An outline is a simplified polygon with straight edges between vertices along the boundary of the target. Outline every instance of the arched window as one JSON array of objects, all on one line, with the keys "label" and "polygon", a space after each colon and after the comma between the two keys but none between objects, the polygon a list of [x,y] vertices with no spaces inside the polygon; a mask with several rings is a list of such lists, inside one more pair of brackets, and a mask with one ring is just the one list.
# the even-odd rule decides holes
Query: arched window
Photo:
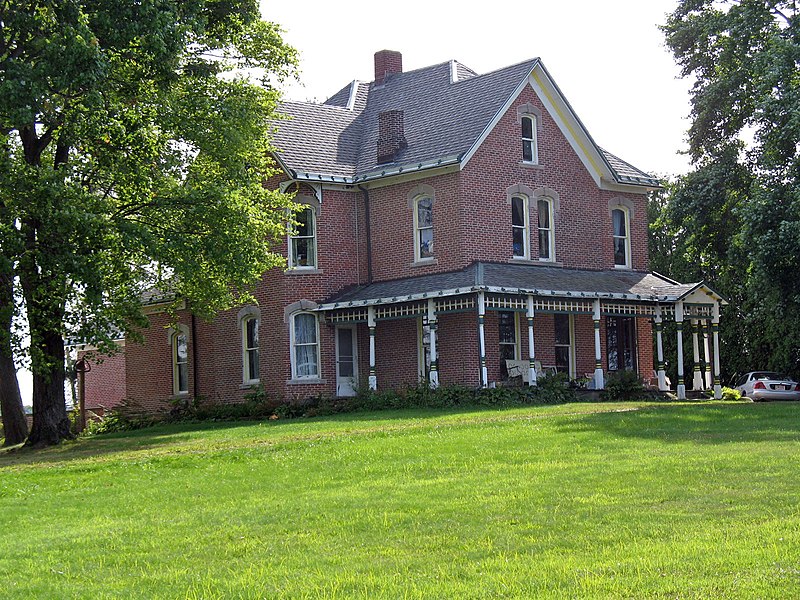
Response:
[{"label": "arched window", "polygon": [[620,268],[630,268],[631,264],[630,253],[630,234],[629,211],[624,207],[618,207],[611,211],[613,231],[613,239],[614,261],[615,267]]},{"label": "arched window", "polygon": [[513,257],[526,259],[529,258],[529,222],[528,199],[524,196],[514,196],[511,198],[512,214],[512,241]]},{"label": "arched window", "polygon": [[245,384],[252,383],[258,383],[260,379],[259,370],[259,320],[257,316],[253,315],[249,315],[242,320],[243,369],[243,380]]},{"label": "arched window", "polygon": [[312,206],[303,206],[295,215],[296,224],[289,238],[289,269],[316,268],[317,264],[316,237],[316,212]]},{"label": "arched window", "polygon": [[300,312],[294,314],[291,319],[291,345],[292,379],[315,379],[320,377],[319,336],[319,330],[317,317],[314,313]]},{"label": "arched window", "polygon": [[521,129],[522,147],[523,161],[527,163],[538,164],[538,158],[536,117],[533,115],[525,115],[521,117]]},{"label": "arched window", "polygon": [[537,198],[538,221],[539,261],[555,261],[554,227],[553,224],[553,199],[546,196]]},{"label": "arched window", "polygon": [[433,258],[434,254],[434,248],[433,243],[434,239],[433,228],[433,199],[427,195],[421,195],[414,198],[414,220],[415,242],[415,261]]},{"label": "arched window", "polygon": [[178,331],[172,335],[171,347],[172,351],[173,381],[173,392],[175,395],[184,394],[188,394],[189,389],[188,384],[188,348],[187,335],[182,331]]}]

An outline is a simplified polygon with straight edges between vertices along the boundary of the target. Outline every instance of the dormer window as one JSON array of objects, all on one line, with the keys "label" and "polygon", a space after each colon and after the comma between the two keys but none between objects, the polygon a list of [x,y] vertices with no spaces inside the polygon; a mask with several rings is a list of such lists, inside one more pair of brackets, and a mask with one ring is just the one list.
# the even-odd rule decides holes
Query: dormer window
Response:
[{"label": "dormer window", "polygon": [[611,211],[613,231],[613,239],[614,263],[616,268],[631,268],[631,263],[630,237],[629,233],[630,227],[628,210],[624,207],[616,208]]},{"label": "dormer window", "polygon": [[414,204],[415,208],[414,215],[415,243],[415,260],[418,261],[433,258],[434,254],[433,241],[433,220],[432,216],[433,206],[432,198],[426,195],[415,197]]},{"label": "dormer window", "polygon": [[553,217],[553,199],[545,196],[538,198],[537,202],[538,214],[538,231],[539,253],[539,260],[548,262],[555,261]]},{"label": "dormer window", "polygon": [[534,164],[538,164],[538,153],[536,131],[536,117],[533,115],[523,115],[521,119],[522,147],[523,162]]},{"label": "dormer window", "polygon": [[529,225],[528,202],[527,197],[521,196],[513,196],[511,199],[512,213],[512,246],[514,258],[529,259]]},{"label": "dormer window", "polygon": [[316,244],[316,216],[313,207],[309,206],[305,206],[296,213],[295,218],[297,224],[289,239],[289,269],[312,268],[316,268],[317,263]]}]

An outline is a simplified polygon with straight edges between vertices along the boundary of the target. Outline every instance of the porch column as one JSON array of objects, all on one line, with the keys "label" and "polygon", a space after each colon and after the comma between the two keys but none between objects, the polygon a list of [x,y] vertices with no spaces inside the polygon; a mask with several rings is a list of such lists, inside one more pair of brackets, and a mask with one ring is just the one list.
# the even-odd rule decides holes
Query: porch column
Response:
[{"label": "porch column", "polygon": [[712,327],[714,351],[714,398],[718,400],[722,398],[722,392],[720,376],[719,338],[719,319],[720,317],[719,302],[715,302],[712,309]]},{"label": "porch column", "polygon": [[683,301],[677,301],[675,307],[675,319],[677,331],[677,373],[678,377],[677,390],[677,397],[680,401],[686,398],[686,389],[684,379],[684,365],[683,342],[682,331],[683,333]]},{"label": "porch column", "polygon": [[528,335],[529,357],[529,379],[528,384],[531,386],[537,386],[537,376],[535,362],[534,331],[534,297],[531,295],[527,295],[527,313]]},{"label": "porch column", "polygon": [[376,351],[375,338],[376,334],[375,307],[369,305],[368,311],[369,343],[369,372],[368,383],[369,389],[373,391],[377,389],[376,364]]},{"label": "porch column", "polygon": [[430,328],[430,358],[431,360],[429,378],[429,384],[432,389],[439,387],[438,368],[437,339],[437,326],[438,322],[435,310],[435,302],[432,298],[428,299],[427,310],[428,323]]},{"label": "porch column", "polygon": [[663,321],[661,305],[656,305],[655,324],[657,355],[657,369],[658,387],[660,391],[668,391],[666,380],[665,366],[663,348],[663,340],[662,336],[663,332]]},{"label": "porch column", "polygon": [[477,293],[478,309],[478,322],[479,344],[480,366],[480,379],[482,387],[488,387],[488,371],[486,361],[484,328],[485,312],[485,297],[483,291]]},{"label": "porch column", "polygon": [[702,330],[704,349],[704,354],[705,368],[704,373],[705,389],[712,389],[712,378],[709,346],[710,344],[708,322],[703,322],[702,326]]},{"label": "porch column", "polygon": [[604,376],[602,366],[600,328],[600,317],[601,315],[600,302],[599,298],[594,300],[593,320],[594,324],[595,352],[595,363],[594,382],[596,390],[604,389]]},{"label": "porch column", "polygon": [[693,390],[702,390],[704,389],[700,363],[699,344],[698,336],[699,328],[699,323],[697,319],[691,320],[693,351]]}]

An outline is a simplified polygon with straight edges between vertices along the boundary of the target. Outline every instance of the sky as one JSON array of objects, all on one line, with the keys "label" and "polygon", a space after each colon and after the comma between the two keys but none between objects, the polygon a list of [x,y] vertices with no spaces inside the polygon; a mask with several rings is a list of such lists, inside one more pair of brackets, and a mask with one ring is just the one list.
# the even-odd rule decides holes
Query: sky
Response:
[{"label": "sky", "polygon": [[[309,0],[260,0],[263,18],[282,25],[285,40],[300,52],[300,81],[284,86],[285,99],[321,102],[353,80],[371,81],[374,77],[373,54],[380,49],[401,51],[406,71],[455,59],[481,74],[536,57],[540,58],[596,142],[605,149],[645,171],[659,176],[684,173],[690,168],[687,157],[679,152],[686,149],[685,133],[688,128],[690,82],[683,80],[658,27],[677,6],[677,0],[528,0],[524,2],[504,0],[476,3],[428,0],[402,0],[397,2]],[[19,376],[23,402],[31,404],[30,373],[21,369]]]},{"label": "sky", "polygon": [[321,102],[353,80],[374,80],[373,53],[381,49],[397,50],[403,54],[403,68],[407,71],[455,59],[481,74],[539,56],[597,144],[641,169],[659,175],[684,173],[690,168],[687,157],[678,153],[685,149],[690,83],[678,78],[680,72],[664,42],[664,37],[658,27],[677,6],[677,0],[544,0],[475,2],[404,0],[395,3],[367,1],[285,1],[261,0],[262,17],[283,26],[285,40],[299,51],[301,66],[300,84],[284,86],[285,99]]}]

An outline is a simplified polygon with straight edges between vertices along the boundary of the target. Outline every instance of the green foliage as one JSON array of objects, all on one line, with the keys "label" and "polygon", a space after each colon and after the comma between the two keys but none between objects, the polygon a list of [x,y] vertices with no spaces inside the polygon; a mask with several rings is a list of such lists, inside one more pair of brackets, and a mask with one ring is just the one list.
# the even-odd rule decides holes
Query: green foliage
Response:
[{"label": "green foliage", "polygon": [[626,401],[642,399],[645,395],[645,388],[642,379],[635,370],[623,370],[609,373],[606,379],[605,388],[601,393],[601,399],[604,401]]},{"label": "green foliage", "polygon": [[[264,272],[284,262],[272,245],[284,239],[290,197],[264,188],[264,182],[274,171],[268,139],[278,100],[277,84],[295,72],[296,52],[282,41],[278,26],[261,21],[256,0],[166,0],[139,2],[120,0],[35,0],[3,4],[0,16],[0,249],[19,277],[30,327],[35,402],[64,403],[57,395],[64,359],[54,349],[65,336],[109,351],[120,332],[133,336],[146,321],[141,314],[141,292],[154,288],[187,300],[195,313],[205,317],[251,297],[250,290]],[[259,81],[249,80],[242,68],[263,73]]]},{"label": "green foliage", "polygon": [[737,390],[726,386],[722,388],[722,400],[731,402],[740,401],[742,397],[741,393]]},{"label": "green foliage", "polygon": [[[790,0],[738,0],[722,3],[711,0],[682,0],[663,27],[667,42],[685,76],[694,78],[689,149],[697,170],[669,185],[665,193],[651,201],[650,265],[656,270],[684,281],[705,281],[732,302],[721,321],[723,380],[730,380],[736,372],[766,367],[800,376],[800,295],[795,284],[800,278],[800,61],[800,16],[796,3]],[[667,337],[667,353],[674,352],[672,341]]]}]

